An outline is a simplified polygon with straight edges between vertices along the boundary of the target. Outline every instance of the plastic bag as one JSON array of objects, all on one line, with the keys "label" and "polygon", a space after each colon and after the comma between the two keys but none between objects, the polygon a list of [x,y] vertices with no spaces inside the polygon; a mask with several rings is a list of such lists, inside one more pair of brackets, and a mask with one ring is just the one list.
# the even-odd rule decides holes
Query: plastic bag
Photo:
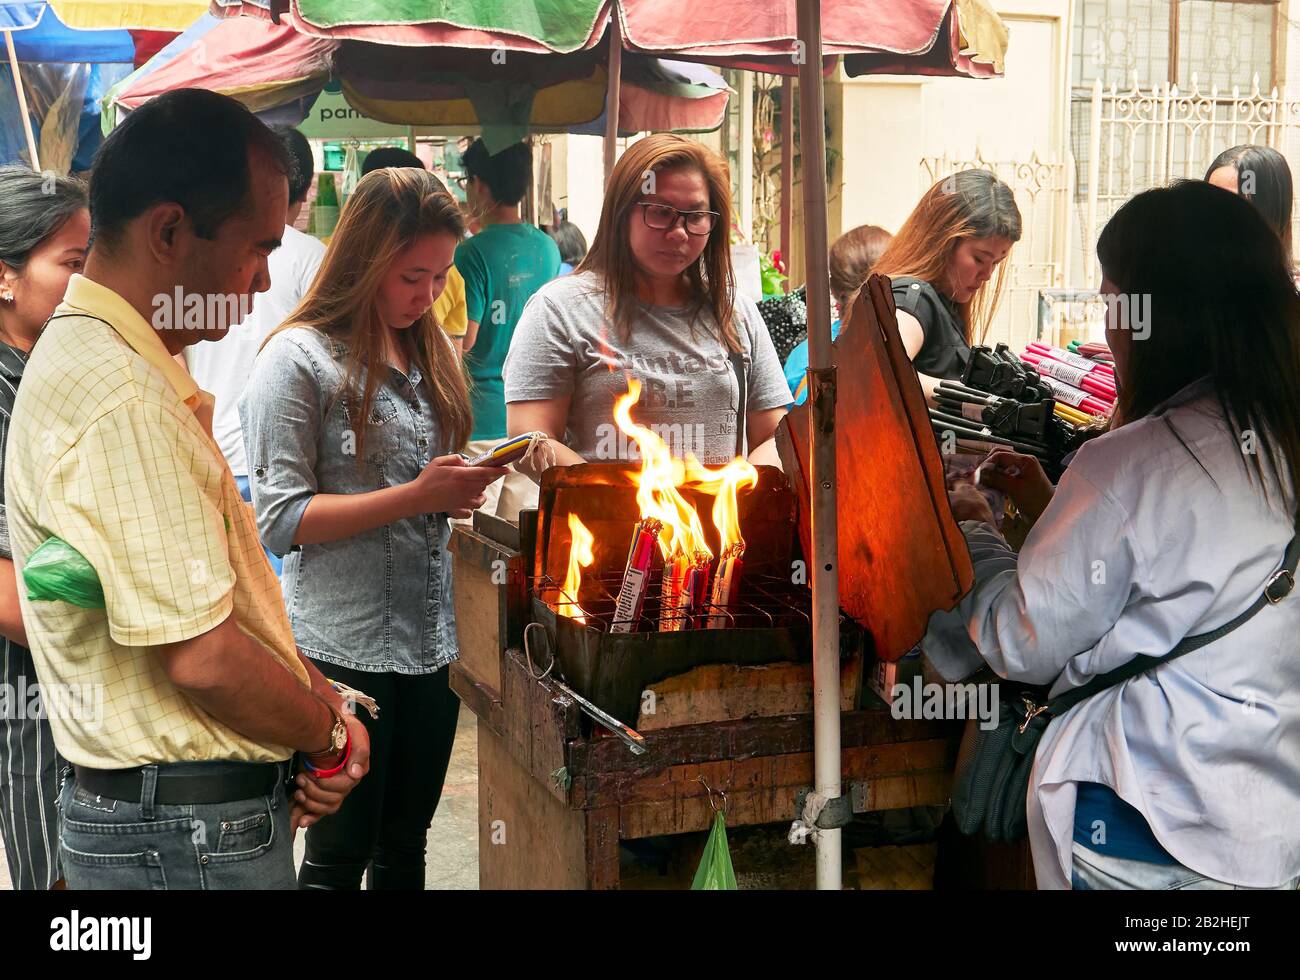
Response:
[{"label": "plastic bag", "polygon": [[692,890],[739,890],[729,852],[724,816],[721,810],[715,813],[713,826],[706,844],[703,856],[691,886]]},{"label": "plastic bag", "polygon": [[104,593],[97,573],[80,552],[58,537],[50,537],[33,551],[23,570],[23,578],[27,588],[27,598],[32,601],[65,601],[84,608],[105,609]]}]

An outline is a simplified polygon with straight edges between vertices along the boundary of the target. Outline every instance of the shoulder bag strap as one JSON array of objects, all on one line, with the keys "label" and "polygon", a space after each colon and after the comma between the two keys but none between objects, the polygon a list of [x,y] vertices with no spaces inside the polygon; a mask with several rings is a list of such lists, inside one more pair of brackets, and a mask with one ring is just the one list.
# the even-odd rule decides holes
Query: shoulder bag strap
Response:
[{"label": "shoulder bag strap", "polygon": [[736,446],[735,456],[743,457],[747,455],[745,451],[747,420],[747,375],[743,351],[741,352],[732,352],[729,356],[738,384],[738,400]]},{"label": "shoulder bag strap", "polygon": [[1086,698],[1157,666],[1192,652],[1218,640],[1245,624],[1267,605],[1279,603],[1289,595],[1295,586],[1295,576],[1300,559],[1300,530],[1288,543],[1281,568],[1271,576],[1265,587],[1249,608],[1233,619],[1212,631],[1185,638],[1163,657],[1141,655],[1120,667],[1094,678],[1086,684],[1062,693],[1044,706],[1052,715],[1058,716]]}]

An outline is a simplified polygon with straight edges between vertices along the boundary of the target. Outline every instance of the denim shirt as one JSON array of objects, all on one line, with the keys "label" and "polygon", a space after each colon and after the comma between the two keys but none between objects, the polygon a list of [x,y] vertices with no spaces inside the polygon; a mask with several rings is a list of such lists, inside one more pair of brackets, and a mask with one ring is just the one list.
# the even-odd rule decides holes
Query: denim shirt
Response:
[{"label": "denim shirt", "polygon": [[[344,539],[317,544],[293,545],[303,513],[314,494],[360,494],[412,481],[432,458],[450,452],[418,369],[413,364],[409,378],[391,366],[375,394],[361,447],[352,407],[339,395],[346,373],[344,347],[309,328],[293,328],[275,336],[259,355],[238,407],[249,461],[252,500],[260,536],[268,549],[284,558],[282,585],[289,618],[300,650],[313,659],[363,671],[430,674],[458,657],[450,556],[446,551],[450,530],[446,513],[428,514],[396,521]],[[365,455],[358,467],[357,448]]]}]

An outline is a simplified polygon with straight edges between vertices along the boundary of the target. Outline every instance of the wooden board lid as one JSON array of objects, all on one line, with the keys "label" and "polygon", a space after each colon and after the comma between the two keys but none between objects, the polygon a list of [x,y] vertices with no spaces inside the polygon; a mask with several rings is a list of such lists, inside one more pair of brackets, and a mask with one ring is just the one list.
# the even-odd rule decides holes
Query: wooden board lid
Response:
[{"label": "wooden board lid", "polygon": [[[860,289],[850,307],[848,321],[833,347],[838,399],[834,422],[837,452],[838,572],[841,608],[871,633],[878,657],[892,662],[907,653],[923,636],[932,611],[951,608],[972,587],[973,572],[967,545],[953,518],[946,493],[943,466],[917,375],[899,336],[889,278],[874,274]],[[805,555],[812,556],[809,499],[809,424],[815,391],[810,389],[808,401],[792,410],[777,429],[777,447],[799,501],[799,532]]]}]

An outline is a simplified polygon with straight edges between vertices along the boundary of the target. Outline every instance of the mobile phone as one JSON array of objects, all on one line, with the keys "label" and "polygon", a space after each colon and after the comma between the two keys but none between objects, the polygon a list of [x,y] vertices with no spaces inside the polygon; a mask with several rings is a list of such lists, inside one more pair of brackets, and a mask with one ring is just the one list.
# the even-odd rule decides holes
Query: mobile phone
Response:
[{"label": "mobile phone", "polygon": [[529,432],[508,439],[496,445],[489,450],[475,457],[466,457],[467,464],[471,466],[506,466],[521,460],[539,440],[546,439],[546,434],[541,432]]}]

